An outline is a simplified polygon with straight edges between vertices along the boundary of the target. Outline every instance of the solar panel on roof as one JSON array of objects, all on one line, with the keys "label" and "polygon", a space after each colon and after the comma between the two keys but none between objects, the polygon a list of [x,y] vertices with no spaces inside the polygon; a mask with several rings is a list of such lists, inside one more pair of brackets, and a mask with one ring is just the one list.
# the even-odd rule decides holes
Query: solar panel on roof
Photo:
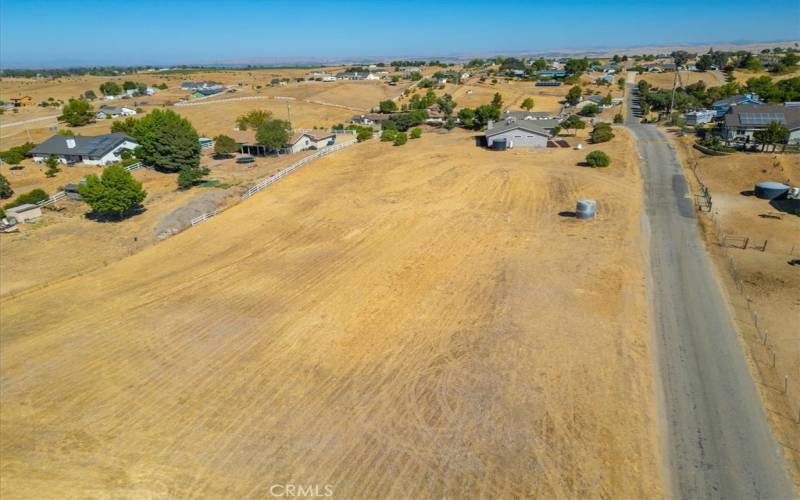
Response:
[{"label": "solar panel on roof", "polygon": [[786,123],[785,117],[783,113],[742,113],[739,115],[741,124],[746,125],[767,125],[772,122],[777,122],[782,124]]}]

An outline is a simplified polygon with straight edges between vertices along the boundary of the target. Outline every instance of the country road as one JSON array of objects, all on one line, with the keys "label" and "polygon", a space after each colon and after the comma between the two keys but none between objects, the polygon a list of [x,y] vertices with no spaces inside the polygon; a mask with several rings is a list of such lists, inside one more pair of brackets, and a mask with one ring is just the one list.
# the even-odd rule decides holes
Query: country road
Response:
[{"label": "country road", "polygon": [[662,441],[669,478],[665,478],[673,496],[680,498],[760,498],[771,499],[796,498],[781,452],[773,435],[740,346],[730,314],[712,270],[698,227],[693,204],[680,163],[664,132],[655,126],[639,124],[636,115],[635,87],[629,80],[627,125],[637,139],[645,188],[646,225],[649,229],[649,292],[653,314],[655,354],[657,361]]},{"label": "country road", "polygon": [[7,128],[19,126],[38,122],[51,120],[55,119],[60,115],[51,115],[49,116],[40,117],[14,122],[8,123],[4,123],[0,124],[0,128]]}]

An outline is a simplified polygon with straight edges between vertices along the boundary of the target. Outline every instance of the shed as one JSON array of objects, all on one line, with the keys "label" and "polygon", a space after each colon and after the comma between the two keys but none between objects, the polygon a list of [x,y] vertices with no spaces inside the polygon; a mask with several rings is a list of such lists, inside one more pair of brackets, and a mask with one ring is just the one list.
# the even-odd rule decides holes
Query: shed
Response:
[{"label": "shed", "polygon": [[6,209],[6,216],[14,219],[19,223],[31,222],[41,218],[42,214],[41,207],[34,204],[24,204],[12,208]]}]

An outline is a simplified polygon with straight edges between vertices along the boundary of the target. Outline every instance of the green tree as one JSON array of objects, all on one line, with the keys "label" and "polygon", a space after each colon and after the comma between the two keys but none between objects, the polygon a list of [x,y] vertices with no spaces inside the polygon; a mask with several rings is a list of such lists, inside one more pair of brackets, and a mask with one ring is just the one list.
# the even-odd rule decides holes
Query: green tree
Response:
[{"label": "green tree", "polygon": [[579,112],[580,116],[591,117],[596,116],[600,112],[600,108],[595,104],[586,104]]},{"label": "green tree", "polygon": [[530,97],[526,97],[523,101],[521,105],[522,108],[528,111],[530,111],[534,106],[534,102],[533,98]]},{"label": "green tree", "polygon": [[791,52],[787,52],[782,61],[782,62],[786,67],[790,68],[796,65],[800,62],[800,57],[793,51]]},{"label": "green tree", "polygon": [[495,121],[499,119],[501,114],[500,108],[490,104],[478,106],[475,111],[475,115],[473,119],[473,127],[477,130],[482,128],[488,125],[489,121]]},{"label": "green tree", "polygon": [[589,166],[594,167],[606,167],[610,165],[610,160],[609,156],[605,153],[601,151],[594,151],[589,153],[586,157],[586,162]]},{"label": "green tree", "polygon": [[610,125],[606,123],[598,123],[593,129],[590,136],[592,143],[598,143],[607,142],[611,140],[614,136]]},{"label": "green tree", "polygon": [[228,155],[234,153],[239,150],[239,146],[237,142],[232,138],[228,136],[224,135],[219,135],[214,139],[215,143],[214,148],[216,153],[222,155]]},{"label": "green tree", "polygon": [[458,113],[458,117],[463,127],[471,129],[475,125],[473,124],[475,113],[474,109],[469,108],[462,108]]},{"label": "green tree", "polygon": [[571,115],[561,123],[561,127],[564,129],[573,131],[573,135],[580,129],[586,129],[586,123],[579,118],[579,117],[575,115]]},{"label": "green tree", "polygon": [[129,90],[133,90],[137,88],[137,84],[135,82],[131,81],[125,81],[122,86],[122,89],[125,91]]},{"label": "green tree", "polygon": [[418,127],[412,129],[409,135],[410,139],[417,139],[421,138],[422,134],[422,129]]},{"label": "green tree", "polygon": [[292,129],[290,123],[284,120],[272,119],[261,124],[256,131],[256,138],[258,143],[274,150],[280,149],[288,143]]},{"label": "green tree", "polygon": [[621,90],[624,90],[625,88],[626,82],[625,78],[619,78],[617,81],[618,88]]},{"label": "green tree", "polygon": [[93,109],[89,102],[83,99],[69,99],[68,103],[62,108],[62,115],[58,117],[58,120],[68,123],[71,126],[83,126],[95,120],[95,114]]},{"label": "green tree", "polygon": [[45,173],[46,177],[53,177],[62,170],[59,168],[60,162],[56,155],[49,155],[46,159],[44,163],[48,167]]},{"label": "green tree", "polygon": [[272,119],[272,114],[270,111],[260,110],[253,110],[237,118],[236,122],[238,129],[243,131],[245,130],[252,129],[256,130],[263,124]]},{"label": "green tree", "polygon": [[613,121],[616,124],[620,124],[624,123],[624,118],[622,114],[619,113],[614,116]]},{"label": "green tree", "polygon": [[396,102],[390,99],[379,102],[379,113],[389,113],[396,112],[398,108]]},{"label": "green tree", "polygon": [[92,101],[96,99],[97,97],[94,91],[92,90],[86,90],[88,91],[84,92],[84,98],[90,101]]},{"label": "green tree", "polygon": [[568,60],[565,64],[565,70],[570,74],[579,76],[589,68],[589,63],[588,59],[585,58],[581,59],[572,59]]},{"label": "green tree", "polygon": [[199,167],[201,149],[198,134],[190,122],[173,111],[156,109],[143,118],[135,121],[132,135],[141,146],[136,150],[136,156],[145,164],[169,172],[177,172],[183,169]]},{"label": "green tree", "polygon": [[601,104],[607,106],[611,106],[613,103],[613,98],[610,92],[602,99]]},{"label": "green tree", "polygon": [[502,109],[503,104],[503,100],[501,94],[499,93],[495,93],[492,100],[491,105],[499,109]]},{"label": "green tree", "polygon": [[393,143],[394,146],[400,146],[406,144],[408,137],[406,133],[404,132],[398,132],[395,136]]},{"label": "green tree", "polygon": [[0,199],[7,199],[11,197],[14,192],[9,183],[6,177],[0,174]]},{"label": "green tree", "polygon": [[452,95],[446,93],[439,97],[436,102],[440,110],[445,116],[449,117],[453,112],[457,104],[453,99]]},{"label": "green tree", "polygon": [[120,218],[127,212],[140,204],[146,198],[146,193],[142,186],[141,182],[136,181],[129,172],[119,165],[113,165],[104,169],[100,177],[94,174],[87,176],[85,184],[80,184],[78,188],[80,194],[83,199],[92,209],[95,213],[105,215],[112,215]]},{"label": "green tree", "polygon": [[115,120],[111,125],[111,129],[110,129],[112,133],[123,133],[132,136],[134,135],[135,131],[136,124],[138,120],[132,117],[127,117],[122,120]]},{"label": "green tree", "polygon": [[121,94],[122,90],[120,86],[115,82],[111,81],[108,81],[100,85],[99,90],[105,95],[111,95],[115,96]]},{"label": "green tree", "polygon": [[753,133],[753,138],[761,144],[762,151],[766,150],[766,146],[771,145],[774,152],[775,148],[775,144],[784,144],[789,138],[789,130],[779,122],[773,120],[765,129],[759,130]]},{"label": "green tree", "polygon": [[582,96],[582,88],[578,85],[574,85],[576,86],[571,87],[567,94],[566,98],[567,102],[573,105],[578,103]]}]

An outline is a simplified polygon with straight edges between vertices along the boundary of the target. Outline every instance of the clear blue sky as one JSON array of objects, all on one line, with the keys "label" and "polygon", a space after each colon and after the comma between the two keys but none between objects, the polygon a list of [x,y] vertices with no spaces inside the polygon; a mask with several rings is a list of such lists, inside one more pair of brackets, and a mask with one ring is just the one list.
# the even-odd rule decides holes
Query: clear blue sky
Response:
[{"label": "clear blue sky", "polygon": [[800,38],[800,0],[690,0],[629,1],[615,0],[482,1],[344,0],[333,2],[318,0],[279,1],[253,0],[139,0],[135,1],[59,0],[0,0],[0,65],[7,67],[63,66],[81,64],[188,64],[241,61],[256,58],[435,56],[470,53],[497,54],[514,51],[544,51],[556,49],[622,47],[669,44],[791,40]]}]

